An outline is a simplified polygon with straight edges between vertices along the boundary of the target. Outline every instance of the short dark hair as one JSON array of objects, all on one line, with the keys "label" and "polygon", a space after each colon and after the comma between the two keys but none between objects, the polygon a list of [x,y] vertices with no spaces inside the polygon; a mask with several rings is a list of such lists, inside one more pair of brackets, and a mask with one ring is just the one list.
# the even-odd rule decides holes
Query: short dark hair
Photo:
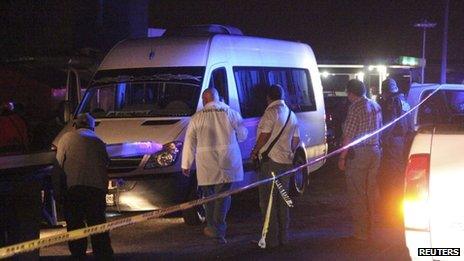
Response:
[{"label": "short dark hair", "polygon": [[280,100],[284,99],[284,92],[282,86],[278,84],[273,84],[272,86],[271,84],[267,90],[267,97],[268,97],[272,100]]},{"label": "short dark hair", "polygon": [[366,93],[366,88],[363,82],[360,81],[356,79],[353,79],[349,80],[346,87],[346,91],[347,93],[351,93],[359,97],[361,97],[365,95]]}]

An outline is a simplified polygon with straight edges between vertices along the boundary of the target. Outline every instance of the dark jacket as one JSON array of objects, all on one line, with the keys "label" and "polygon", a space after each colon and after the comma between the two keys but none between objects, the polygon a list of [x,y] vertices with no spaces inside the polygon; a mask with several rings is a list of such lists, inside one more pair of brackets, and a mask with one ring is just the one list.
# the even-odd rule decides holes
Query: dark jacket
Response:
[{"label": "dark jacket", "polygon": [[[403,94],[399,93],[396,93],[385,99],[381,99],[379,103],[382,109],[382,114],[384,125],[386,125],[395,120],[405,113],[410,110],[410,106],[407,102]],[[397,138],[402,137],[406,138],[407,136],[412,130],[410,123],[409,114],[385,130],[382,135],[382,141],[387,141],[391,138]]]}]

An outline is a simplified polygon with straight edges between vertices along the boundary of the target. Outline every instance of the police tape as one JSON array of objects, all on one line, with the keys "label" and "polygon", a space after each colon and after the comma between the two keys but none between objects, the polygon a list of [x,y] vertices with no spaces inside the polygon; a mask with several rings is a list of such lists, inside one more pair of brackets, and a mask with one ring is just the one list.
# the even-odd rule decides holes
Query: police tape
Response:
[{"label": "police tape", "polygon": [[357,139],[342,147],[323,156],[317,157],[299,166],[275,176],[257,181],[248,185],[195,200],[137,215],[120,219],[105,223],[42,238],[28,241],[0,248],[0,259],[10,257],[21,253],[33,251],[41,248],[60,243],[87,237],[91,235],[107,232],[114,229],[142,222],[161,217],[168,214],[184,210],[204,204],[220,198],[222,198],[248,190],[288,175],[293,175],[298,171],[337,155],[341,152],[354,146],[371,137],[380,133],[408,115],[418,108],[440,89],[443,86],[441,85],[410,110],[393,121],[376,130]]},{"label": "police tape", "polygon": [[[268,201],[268,205],[266,210],[264,222],[261,237],[258,243],[258,246],[263,249],[266,248],[266,237],[268,232],[273,202],[274,190],[276,179],[274,179],[271,185],[270,195]],[[272,177],[275,178],[274,172],[271,172]]]}]

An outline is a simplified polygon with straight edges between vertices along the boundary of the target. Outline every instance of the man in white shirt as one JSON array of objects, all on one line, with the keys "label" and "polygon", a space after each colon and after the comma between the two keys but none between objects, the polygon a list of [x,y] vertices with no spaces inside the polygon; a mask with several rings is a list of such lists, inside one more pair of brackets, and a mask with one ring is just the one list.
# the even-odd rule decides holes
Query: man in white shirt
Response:
[{"label": "man in white shirt", "polygon": [[[219,95],[216,89],[212,88],[208,88],[202,93],[203,109],[194,114],[188,126],[183,147],[182,162],[182,171],[185,176],[189,176],[191,167],[196,157],[196,174],[198,185],[201,189],[204,197],[219,193],[230,189],[232,183],[243,180],[243,171],[242,158],[238,142],[244,141],[247,136],[247,130],[242,124],[242,118],[240,114],[219,100]],[[205,205],[207,225],[204,230],[204,235],[217,239],[219,243],[226,243],[225,237],[226,229],[226,219],[227,213],[230,207],[231,196],[213,201]]]},{"label": "man in white shirt", "polygon": [[[295,114],[290,111],[284,100],[284,91],[280,85],[272,85],[267,90],[267,101],[268,105],[259,123],[257,133],[257,141],[250,158],[255,159],[259,157],[261,160],[261,170],[259,176],[260,180],[272,177],[271,171],[276,175],[280,174],[292,168],[293,158],[293,152],[297,147],[300,141],[299,134],[298,122]],[[289,210],[287,205],[276,189],[274,189],[272,207],[270,216],[268,232],[266,238],[266,248],[272,248],[286,244],[288,240]],[[270,196],[272,183],[267,183],[259,187],[260,206],[263,216],[265,216],[267,209]],[[285,190],[288,191],[289,187],[289,177],[286,176],[279,179]],[[268,153],[269,160],[263,160],[262,155]],[[282,129],[281,137],[278,137]]]}]

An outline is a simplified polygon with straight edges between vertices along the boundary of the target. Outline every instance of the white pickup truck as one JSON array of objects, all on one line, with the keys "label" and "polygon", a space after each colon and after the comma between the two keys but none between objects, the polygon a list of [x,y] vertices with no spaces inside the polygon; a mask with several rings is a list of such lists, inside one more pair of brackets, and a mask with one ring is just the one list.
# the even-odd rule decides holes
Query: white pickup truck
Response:
[{"label": "white pickup truck", "polygon": [[464,252],[464,134],[464,85],[447,84],[443,85],[432,84],[412,85],[408,97],[408,101],[412,107],[417,104],[438,88],[440,89],[416,110],[411,118],[414,122],[417,131],[411,147],[407,169],[405,175],[404,220],[406,244],[412,260],[463,260]]}]

